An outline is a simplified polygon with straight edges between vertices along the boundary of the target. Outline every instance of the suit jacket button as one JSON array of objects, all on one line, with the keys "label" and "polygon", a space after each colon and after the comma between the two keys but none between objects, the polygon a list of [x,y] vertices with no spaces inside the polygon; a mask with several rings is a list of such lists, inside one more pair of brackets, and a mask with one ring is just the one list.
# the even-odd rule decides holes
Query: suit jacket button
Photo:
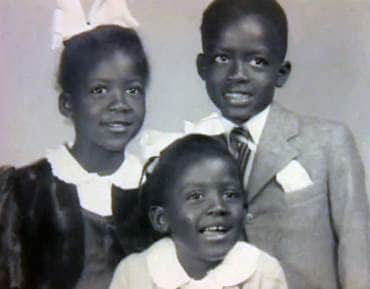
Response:
[{"label": "suit jacket button", "polygon": [[253,213],[247,213],[246,216],[246,221],[248,224],[252,223],[255,217]]}]

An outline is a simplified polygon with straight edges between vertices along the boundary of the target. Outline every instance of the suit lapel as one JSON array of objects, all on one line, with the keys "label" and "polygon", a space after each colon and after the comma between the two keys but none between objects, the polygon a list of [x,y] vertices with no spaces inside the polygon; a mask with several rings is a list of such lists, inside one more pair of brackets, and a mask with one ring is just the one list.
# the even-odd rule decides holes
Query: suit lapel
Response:
[{"label": "suit lapel", "polygon": [[298,155],[298,151],[289,144],[289,140],[298,134],[298,119],[294,114],[275,104],[273,104],[258,146],[247,188],[248,196],[248,201],[251,201],[276,174],[281,169],[286,165],[294,158]]}]

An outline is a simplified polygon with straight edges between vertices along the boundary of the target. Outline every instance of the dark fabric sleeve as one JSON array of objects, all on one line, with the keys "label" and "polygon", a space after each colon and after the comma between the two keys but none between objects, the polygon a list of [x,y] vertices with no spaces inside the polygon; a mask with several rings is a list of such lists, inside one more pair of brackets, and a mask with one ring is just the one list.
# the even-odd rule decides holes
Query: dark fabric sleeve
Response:
[{"label": "dark fabric sleeve", "polygon": [[19,208],[15,200],[15,180],[16,170],[12,167],[2,167],[0,170],[0,282],[1,288],[20,288],[22,281],[23,274],[21,264],[21,255],[20,226]]},{"label": "dark fabric sleeve", "polygon": [[25,167],[16,169],[10,167],[0,169],[0,289],[7,289],[42,289],[73,289],[82,271],[84,259],[84,233],[81,212],[74,186],[61,182],[53,177],[50,166],[44,159]]},{"label": "dark fabric sleeve", "polygon": [[146,213],[142,209],[138,189],[128,190],[122,190],[118,188],[114,188],[113,211],[118,238],[126,256],[132,253],[141,252],[152,244],[156,238],[154,230],[152,228]]}]

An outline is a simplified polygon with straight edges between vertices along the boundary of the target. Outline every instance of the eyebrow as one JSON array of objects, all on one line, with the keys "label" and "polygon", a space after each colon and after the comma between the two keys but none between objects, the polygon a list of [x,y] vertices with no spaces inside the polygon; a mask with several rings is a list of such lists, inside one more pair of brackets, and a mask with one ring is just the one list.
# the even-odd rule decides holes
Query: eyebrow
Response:
[{"label": "eyebrow", "polygon": [[[257,46],[259,47],[254,47],[246,52],[249,54],[261,54],[259,53],[267,54],[271,53],[274,49],[274,48],[269,49],[268,47],[264,46]],[[234,49],[229,47],[211,47],[209,50],[211,54],[215,53],[222,52],[230,53],[234,51]]]},{"label": "eyebrow", "polygon": [[[117,79],[120,80],[127,82],[125,83],[136,82],[143,82],[144,80],[143,78],[139,77],[133,77],[131,78],[127,78]],[[92,80],[90,81],[103,82],[109,82],[113,79],[111,78],[93,78],[89,80]]]}]

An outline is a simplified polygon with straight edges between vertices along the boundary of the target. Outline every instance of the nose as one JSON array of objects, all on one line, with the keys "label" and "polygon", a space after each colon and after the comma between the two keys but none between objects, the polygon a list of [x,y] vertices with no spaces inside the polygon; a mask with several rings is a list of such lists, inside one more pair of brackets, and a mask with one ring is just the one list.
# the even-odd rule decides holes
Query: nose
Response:
[{"label": "nose", "polygon": [[125,96],[125,93],[118,89],[117,89],[112,92],[112,99],[109,106],[109,109],[113,111],[127,111],[131,110],[131,108],[129,104],[128,105],[127,100]]},{"label": "nose", "polygon": [[223,216],[229,214],[228,208],[226,204],[225,205],[225,201],[221,195],[218,194],[212,198],[208,212],[209,215]]},{"label": "nose", "polygon": [[246,68],[243,61],[241,60],[236,60],[231,66],[229,72],[228,79],[234,81],[247,81],[248,79]]}]

